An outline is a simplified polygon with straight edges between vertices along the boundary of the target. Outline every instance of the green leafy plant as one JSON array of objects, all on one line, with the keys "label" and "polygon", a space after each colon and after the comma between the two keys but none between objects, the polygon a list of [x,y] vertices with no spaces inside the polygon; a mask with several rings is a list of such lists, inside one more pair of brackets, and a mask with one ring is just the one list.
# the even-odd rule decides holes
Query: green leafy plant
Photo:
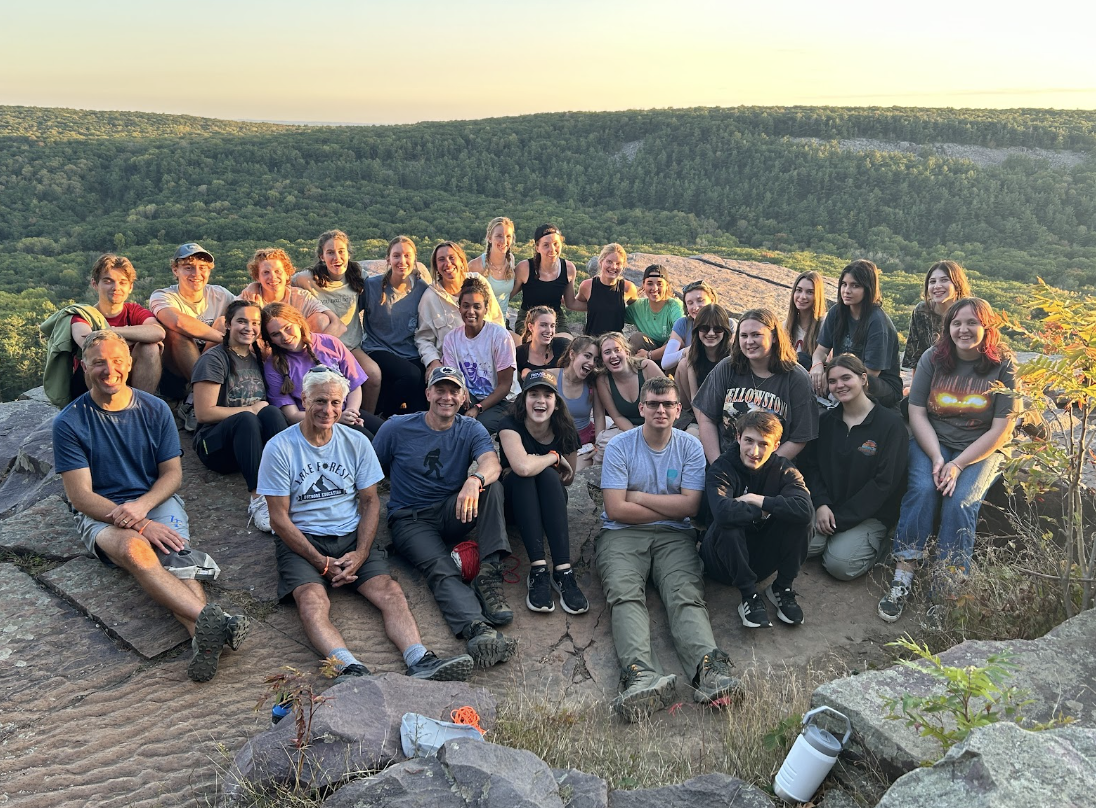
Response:
[{"label": "green leafy plant", "polygon": [[1022,709],[1032,703],[1026,691],[1006,684],[1017,668],[1011,652],[988,655],[985,666],[949,666],[942,663],[938,655],[932,654],[927,645],[921,645],[907,636],[888,644],[913,653],[918,660],[900,660],[899,664],[934,677],[944,683],[944,692],[921,697],[906,693],[899,698],[888,698],[884,700],[888,720],[902,720],[922,736],[934,739],[940,743],[944,752],[965,739],[974,728],[1009,720],[1029,730],[1040,730],[1071,722],[1073,718],[1059,716],[1046,723],[1032,723],[1022,715]]},{"label": "green leafy plant", "polygon": [[794,714],[784,718],[773,728],[764,734],[762,741],[764,750],[769,751],[787,748],[798,732],[802,722],[802,714]]}]

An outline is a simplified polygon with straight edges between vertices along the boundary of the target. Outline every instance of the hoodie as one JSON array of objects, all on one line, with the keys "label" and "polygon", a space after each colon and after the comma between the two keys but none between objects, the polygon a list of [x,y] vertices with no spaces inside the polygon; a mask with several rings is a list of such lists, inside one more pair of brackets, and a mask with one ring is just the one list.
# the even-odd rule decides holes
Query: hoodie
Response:
[{"label": "hoodie", "polygon": [[[708,468],[706,479],[706,493],[714,522],[723,528],[748,527],[764,519],[763,511],[776,519],[794,524],[808,524],[812,515],[810,495],[799,472],[791,461],[774,453],[763,466],[756,470],[749,469],[741,461],[739,445],[737,441]],[[755,493],[764,497],[763,507],[738,501],[734,498],[746,493]]]}]

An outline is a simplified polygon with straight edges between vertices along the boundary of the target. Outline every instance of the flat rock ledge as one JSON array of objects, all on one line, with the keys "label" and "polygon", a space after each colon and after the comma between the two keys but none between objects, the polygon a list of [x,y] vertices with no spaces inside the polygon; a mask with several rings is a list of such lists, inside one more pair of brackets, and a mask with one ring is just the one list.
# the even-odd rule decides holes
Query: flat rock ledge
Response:
[{"label": "flat rock ledge", "polygon": [[[1067,621],[1035,641],[968,641],[941,653],[940,658],[945,665],[960,666],[983,665],[991,654],[1011,651],[1018,668],[1007,683],[1027,691],[1032,702],[1023,711],[1024,716],[1036,722],[1044,722],[1058,716],[1072,716],[1075,728],[1096,730],[1096,610],[1089,610]],[[827,705],[849,716],[854,728],[852,752],[878,767],[888,779],[893,780],[920,767],[923,763],[940,758],[941,748],[937,742],[922,737],[902,721],[886,719],[885,698],[899,698],[904,694],[923,696],[940,690],[939,682],[926,674],[901,666],[831,681],[819,687],[812,696],[812,706]]]}]

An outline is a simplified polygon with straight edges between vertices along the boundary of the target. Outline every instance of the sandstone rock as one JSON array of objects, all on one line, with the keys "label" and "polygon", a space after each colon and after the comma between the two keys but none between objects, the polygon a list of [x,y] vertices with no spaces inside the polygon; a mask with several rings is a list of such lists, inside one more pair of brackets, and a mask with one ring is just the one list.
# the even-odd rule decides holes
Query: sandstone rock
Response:
[{"label": "sandstone rock", "polygon": [[92,628],[83,616],[36,585],[33,578],[11,564],[0,564],[0,692],[4,693],[6,707],[2,719],[4,723],[24,724],[80,699],[96,689],[109,687],[131,675],[140,663],[135,656],[118,648],[106,636]]},{"label": "sandstone rock", "polygon": [[445,767],[435,758],[408,760],[394,765],[373,777],[351,783],[341,788],[323,802],[324,808],[466,808],[467,804],[456,792],[448,779]]},{"label": "sandstone rock", "polygon": [[446,743],[438,752],[438,759],[444,766],[457,791],[468,804],[489,808],[550,808],[563,806],[556,781],[546,763],[530,752],[478,741],[453,740]]},{"label": "sandstone rock", "polygon": [[42,575],[40,580],[51,590],[101,625],[109,635],[121,641],[149,660],[190,640],[188,633],[167,609],[153,602],[129,574],[115,567],[108,567],[97,559],[80,556]]},{"label": "sandstone rock", "polygon": [[773,802],[759,789],[737,778],[722,774],[708,774],[693,778],[680,784],[655,788],[628,791],[622,790],[610,792],[608,804],[610,808],[773,808]]},{"label": "sandstone rock", "polygon": [[75,529],[71,509],[58,495],[52,495],[27,509],[0,522],[0,551],[33,555],[51,559],[68,559],[85,555],[86,551]]},{"label": "sandstone rock", "polygon": [[[430,717],[449,720],[452,709],[471,705],[481,717],[481,726],[493,724],[496,713],[495,699],[487,690],[456,682],[424,682],[396,674],[388,673],[347,681],[333,686],[323,694],[325,698],[313,717],[311,742],[303,754],[300,781],[306,788],[323,788],[342,782],[355,773],[382,768],[403,759],[400,740],[400,724],[404,713],[411,709]],[[249,740],[236,756],[227,787],[229,794],[240,794],[244,780],[260,789],[271,783],[294,782],[297,760],[293,722],[287,720]]]},{"label": "sandstone rock", "polygon": [[[940,654],[943,664],[957,666],[982,665],[990,654],[1012,650],[1019,668],[1007,683],[1029,692],[1032,704],[1024,708],[1024,715],[1035,721],[1044,721],[1060,713],[1074,716],[1081,727],[1096,729],[1096,610],[1090,610],[1064,623],[1041,638],[1033,641],[965,642]],[[830,682],[817,689],[812,697],[812,706],[828,705],[848,716],[854,725],[854,750],[875,759],[888,777],[895,778],[918,767],[922,761],[937,759],[941,753],[939,743],[922,737],[899,721],[886,720],[883,699],[890,697],[897,698],[907,693],[920,696],[941,691],[938,680],[902,666],[895,666],[885,670],[871,672]]]},{"label": "sandstone rock", "polygon": [[1000,723],[974,730],[966,741],[956,746],[940,761],[930,768],[918,769],[900,778],[883,797],[877,808],[922,808],[930,805],[934,808],[1030,808],[1034,806],[1059,806],[1073,808],[1092,805],[1096,784],[1096,730],[1077,727],[1067,727],[1041,732],[1030,732],[1008,723]]},{"label": "sandstone rock", "polygon": [[608,784],[602,778],[574,769],[552,769],[565,808],[607,808],[608,802]]}]

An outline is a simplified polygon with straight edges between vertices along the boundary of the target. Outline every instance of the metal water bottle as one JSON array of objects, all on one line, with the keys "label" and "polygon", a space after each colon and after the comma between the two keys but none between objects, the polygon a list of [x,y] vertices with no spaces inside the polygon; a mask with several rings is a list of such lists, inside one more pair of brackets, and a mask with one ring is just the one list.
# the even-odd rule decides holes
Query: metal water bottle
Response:
[{"label": "metal water bottle", "polygon": [[[827,706],[822,706],[807,712],[803,718],[804,729],[796,740],[774,780],[774,792],[784,801],[804,803],[810,800],[832,768],[852,733],[851,723],[845,715]],[[846,726],[846,733],[840,741],[833,735],[814,724],[812,719],[821,712],[827,712],[842,719]]]}]

